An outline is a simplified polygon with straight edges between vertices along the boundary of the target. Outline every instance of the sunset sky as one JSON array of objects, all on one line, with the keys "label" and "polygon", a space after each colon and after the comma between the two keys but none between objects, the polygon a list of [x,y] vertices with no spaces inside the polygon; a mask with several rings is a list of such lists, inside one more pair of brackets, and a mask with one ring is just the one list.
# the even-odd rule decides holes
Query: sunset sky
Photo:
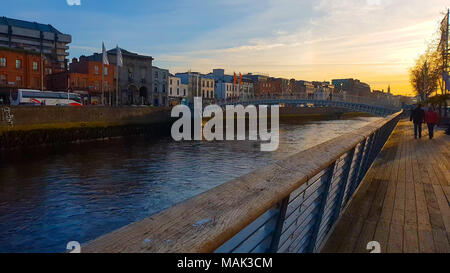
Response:
[{"label": "sunset sky", "polygon": [[130,51],[153,56],[155,65],[169,69],[173,73],[189,70],[207,73],[214,68],[225,68],[226,72],[263,72],[272,76],[308,80],[330,80],[334,78],[357,78],[370,84],[373,89],[386,89],[390,83],[392,92],[399,94],[412,94],[408,72],[414,61],[425,49],[429,41],[436,36],[439,23],[449,5],[448,0],[321,0],[313,1],[291,0],[175,0],[155,1],[141,0],[119,1],[81,0],[81,5],[68,5],[67,0],[42,0],[38,1],[12,0],[2,0],[2,16],[51,24],[59,30],[72,35],[70,50],[71,57],[77,57],[101,51],[102,40],[109,49],[117,45]]}]

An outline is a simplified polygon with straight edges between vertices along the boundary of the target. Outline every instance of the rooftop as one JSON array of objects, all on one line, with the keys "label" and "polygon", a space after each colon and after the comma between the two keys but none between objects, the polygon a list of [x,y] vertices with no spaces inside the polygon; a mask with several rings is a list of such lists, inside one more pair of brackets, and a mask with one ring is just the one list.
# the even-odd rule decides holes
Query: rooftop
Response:
[{"label": "rooftop", "polygon": [[49,24],[43,24],[35,22],[31,22],[17,19],[8,18],[3,16],[4,17],[0,17],[0,25],[5,25],[23,28],[36,30],[45,32],[49,32],[57,34],[63,34],[51,25]]}]

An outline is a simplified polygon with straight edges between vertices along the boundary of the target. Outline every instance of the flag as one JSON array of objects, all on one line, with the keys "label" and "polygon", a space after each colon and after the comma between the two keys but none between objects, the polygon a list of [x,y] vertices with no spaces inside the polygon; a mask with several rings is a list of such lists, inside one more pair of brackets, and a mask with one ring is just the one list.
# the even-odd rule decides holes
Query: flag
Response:
[{"label": "flag", "polygon": [[242,75],[243,74],[239,73],[240,76],[239,85],[242,85]]},{"label": "flag", "polygon": [[108,57],[107,54],[105,46],[103,42],[102,43],[102,53],[103,65],[109,65]]},{"label": "flag", "polygon": [[448,30],[449,14],[448,12],[441,22],[440,30],[441,34],[441,37],[440,42],[438,46],[438,50],[441,51],[445,50],[448,43],[448,39],[449,35]]},{"label": "flag", "polygon": [[449,76],[448,72],[443,72],[442,75],[443,79],[445,83],[445,88],[446,86],[447,91],[450,91],[450,74]]},{"label": "flag", "polygon": [[116,51],[117,55],[117,66],[118,66],[122,67],[123,65],[122,53],[119,47],[118,46],[116,47],[117,53]]},{"label": "flag", "polygon": [[235,72],[234,73],[234,79],[233,83],[236,84],[237,82],[237,76]]}]

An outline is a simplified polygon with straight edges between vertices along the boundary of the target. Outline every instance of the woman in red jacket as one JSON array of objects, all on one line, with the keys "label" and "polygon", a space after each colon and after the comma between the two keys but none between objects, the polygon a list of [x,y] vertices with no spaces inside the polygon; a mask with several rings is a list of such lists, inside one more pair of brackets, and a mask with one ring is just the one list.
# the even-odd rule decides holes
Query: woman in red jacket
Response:
[{"label": "woman in red jacket", "polygon": [[433,137],[433,133],[434,127],[438,122],[438,113],[431,107],[429,107],[427,111],[425,113],[425,122],[426,122],[428,127],[429,137],[431,140]]}]

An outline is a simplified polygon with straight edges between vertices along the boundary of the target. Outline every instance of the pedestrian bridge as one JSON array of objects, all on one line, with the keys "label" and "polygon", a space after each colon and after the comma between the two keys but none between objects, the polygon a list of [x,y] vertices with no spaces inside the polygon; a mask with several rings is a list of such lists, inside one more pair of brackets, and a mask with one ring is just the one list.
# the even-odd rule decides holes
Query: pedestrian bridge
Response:
[{"label": "pedestrian bridge", "polygon": [[239,104],[244,105],[262,105],[281,104],[294,105],[304,107],[312,106],[317,107],[334,107],[348,109],[353,111],[364,112],[379,116],[386,116],[395,113],[401,109],[399,102],[387,99],[388,98],[374,98],[354,96],[339,96],[329,97],[326,99],[312,96],[302,95],[283,95],[277,96],[272,95],[270,96],[266,96],[250,97],[242,99],[229,99],[220,101],[218,104],[222,106]]}]

